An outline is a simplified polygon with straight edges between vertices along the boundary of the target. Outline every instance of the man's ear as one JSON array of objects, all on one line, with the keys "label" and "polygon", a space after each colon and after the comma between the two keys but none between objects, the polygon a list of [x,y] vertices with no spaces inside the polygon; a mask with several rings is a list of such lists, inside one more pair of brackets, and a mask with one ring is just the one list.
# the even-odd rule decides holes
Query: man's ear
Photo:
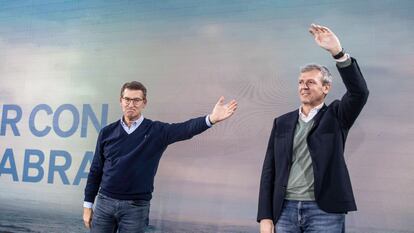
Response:
[{"label": "man's ear", "polygon": [[327,95],[331,88],[331,84],[329,83],[325,83],[327,84],[323,84],[323,92],[326,96]]}]

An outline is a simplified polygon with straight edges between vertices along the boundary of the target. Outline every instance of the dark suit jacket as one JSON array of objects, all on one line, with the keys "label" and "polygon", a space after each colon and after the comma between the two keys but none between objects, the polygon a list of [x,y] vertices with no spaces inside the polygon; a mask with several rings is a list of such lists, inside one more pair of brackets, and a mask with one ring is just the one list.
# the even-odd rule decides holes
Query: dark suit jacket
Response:
[{"label": "dark suit jacket", "polygon": [[[349,176],[344,157],[344,148],[348,132],[367,101],[368,91],[366,83],[354,58],[351,65],[341,68],[337,67],[347,90],[341,100],[336,100],[328,106],[323,106],[314,118],[314,124],[307,138],[308,147],[311,155],[314,174],[314,189],[316,202],[322,210],[332,213],[343,213],[356,210],[356,206]],[[260,187],[257,222],[263,219],[272,219],[275,224],[279,218],[286,192],[292,158],[292,150],[295,127],[299,117],[298,109],[275,119],[273,125],[263,166]]]}]

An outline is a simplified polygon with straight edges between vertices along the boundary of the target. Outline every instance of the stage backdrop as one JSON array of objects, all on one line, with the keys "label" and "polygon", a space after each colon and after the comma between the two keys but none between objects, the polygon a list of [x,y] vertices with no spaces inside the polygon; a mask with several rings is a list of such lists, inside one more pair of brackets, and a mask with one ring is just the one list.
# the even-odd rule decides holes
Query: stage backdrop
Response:
[{"label": "stage backdrop", "polygon": [[120,118],[119,89],[124,82],[135,80],[143,82],[148,87],[148,105],[143,115],[148,118],[168,122],[178,122],[209,113],[220,95],[239,100],[239,109],[233,118],[188,141],[177,143],[169,147],[162,158],[156,179],[154,196],[151,207],[151,232],[258,232],[258,225],[255,221],[261,168],[273,118],[300,106],[296,92],[299,66],[311,62],[326,64],[336,77],[327,103],[341,96],[345,90],[329,54],[316,46],[307,29],[312,22],[327,25],[337,33],[346,51],[358,59],[370,90],[368,103],[349,134],[346,150],[346,158],[358,204],[358,212],[348,213],[346,221],[348,232],[371,233],[414,232],[414,125],[413,121],[414,53],[414,1],[369,0],[271,1],[75,1],[52,0],[38,1],[13,1],[1,0],[0,8],[0,232],[86,232],[81,218],[84,188],[98,133],[102,127]]}]

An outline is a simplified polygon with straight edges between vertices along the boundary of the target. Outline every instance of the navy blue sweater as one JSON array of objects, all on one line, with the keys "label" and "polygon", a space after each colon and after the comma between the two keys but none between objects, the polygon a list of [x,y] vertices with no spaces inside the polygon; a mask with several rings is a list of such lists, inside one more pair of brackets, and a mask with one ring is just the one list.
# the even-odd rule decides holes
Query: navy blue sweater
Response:
[{"label": "navy blue sweater", "polygon": [[150,200],[152,196],[154,179],[161,156],[169,144],[179,141],[189,139],[209,128],[206,123],[205,116],[186,121],[182,123],[177,123],[171,124],[145,119],[137,129],[131,134],[127,134],[121,125],[120,121],[115,122],[103,128],[98,137],[95,153],[91,166],[85,190],[85,197],[84,201],[93,202],[98,191],[105,195],[116,199],[125,200]]}]

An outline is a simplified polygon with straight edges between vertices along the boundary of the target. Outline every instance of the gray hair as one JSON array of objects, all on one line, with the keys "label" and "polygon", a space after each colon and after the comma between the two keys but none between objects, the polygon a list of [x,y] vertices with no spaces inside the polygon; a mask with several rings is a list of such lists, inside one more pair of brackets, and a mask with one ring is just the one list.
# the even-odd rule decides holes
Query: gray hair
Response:
[{"label": "gray hair", "polygon": [[303,73],[311,71],[316,70],[320,71],[322,75],[321,80],[323,84],[331,84],[333,78],[330,72],[327,67],[317,64],[308,64],[300,68],[300,73]]}]

